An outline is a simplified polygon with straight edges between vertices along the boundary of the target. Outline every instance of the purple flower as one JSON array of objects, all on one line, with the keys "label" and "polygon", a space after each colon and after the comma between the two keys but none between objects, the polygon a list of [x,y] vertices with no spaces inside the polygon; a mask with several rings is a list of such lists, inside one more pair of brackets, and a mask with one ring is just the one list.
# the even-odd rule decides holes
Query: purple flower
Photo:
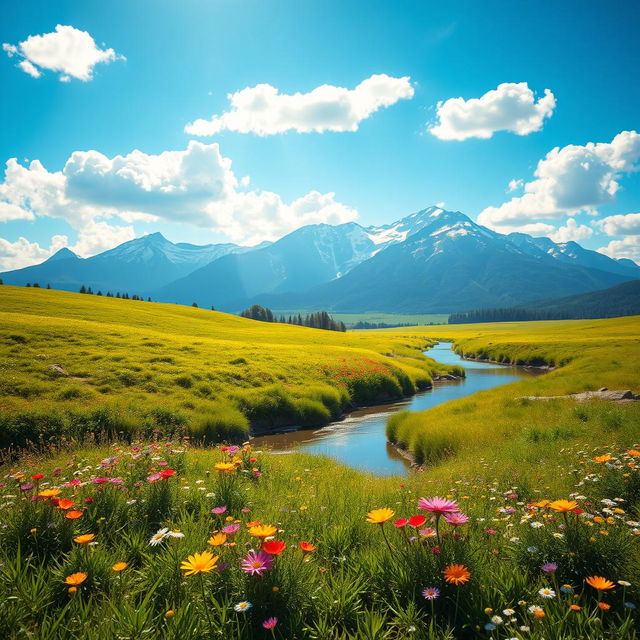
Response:
[{"label": "purple flower", "polygon": [[553,573],[557,570],[558,566],[556,563],[550,562],[546,562],[548,563],[544,563],[541,567],[541,570],[546,573]]},{"label": "purple flower", "polygon": [[270,617],[263,621],[262,625],[264,629],[270,630],[274,628],[279,620],[275,617]]},{"label": "purple flower", "polygon": [[434,600],[440,595],[440,591],[438,588],[434,587],[426,587],[422,592],[423,597],[428,600]]},{"label": "purple flower", "polygon": [[224,506],[218,506],[211,509],[211,513],[216,515],[220,515],[226,512],[228,507]]},{"label": "purple flower", "polygon": [[273,567],[273,556],[261,551],[255,552],[253,551],[248,553],[247,557],[243,559],[241,564],[243,572],[253,575],[263,576],[261,575]]},{"label": "purple flower", "polygon": [[23,485],[20,487],[21,491],[28,491],[34,488],[36,484],[32,483],[28,483],[28,484]]}]

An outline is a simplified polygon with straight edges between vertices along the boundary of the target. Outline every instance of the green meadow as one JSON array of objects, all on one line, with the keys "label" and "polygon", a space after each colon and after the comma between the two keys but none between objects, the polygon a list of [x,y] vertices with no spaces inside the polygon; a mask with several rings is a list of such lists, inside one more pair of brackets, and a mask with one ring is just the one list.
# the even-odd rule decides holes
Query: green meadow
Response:
[{"label": "green meadow", "polygon": [[[523,400],[524,396],[562,395],[601,388],[640,390],[640,319],[601,320],[430,327],[341,333],[252,321],[204,310],[49,291],[0,287],[1,331],[0,423],[3,446],[17,445],[2,467],[0,514],[0,638],[49,640],[267,638],[303,640],[637,640],[640,577],[640,411],[637,403]],[[388,437],[422,464],[401,478],[365,474],[322,457],[299,454],[274,455],[241,443],[251,428],[292,424],[323,424],[350,407],[400,397],[429,386],[434,375],[449,370],[420,354],[437,340],[452,340],[457,351],[470,357],[549,367],[546,373],[417,413],[397,413],[388,422]]]},{"label": "green meadow", "polygon": [[270,325],[222,313],[193,308],[29,288],[1,286],[0,297],[0,447],[45,444],[50,438],[69,437],[74,439],[124,437],[183,430],[199,441],[244,441],[251,429],[266,429],[288,425],[321,426],[355,406],[399,398],[430,386],[433,374],[447,370],[421,354],[433,342],[422,336],[410,338],[378,334],[344,334],[276,324]]}]

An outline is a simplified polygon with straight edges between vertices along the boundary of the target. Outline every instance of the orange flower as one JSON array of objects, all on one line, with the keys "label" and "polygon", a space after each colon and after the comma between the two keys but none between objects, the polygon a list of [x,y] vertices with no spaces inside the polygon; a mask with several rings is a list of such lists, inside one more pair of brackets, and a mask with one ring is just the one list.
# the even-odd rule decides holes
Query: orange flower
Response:
[{"label": "orange flower", "polygon": [[266,541],[266,540],[262,542],[262,551],[271,555],[279,555],[286,547],[286,543],[280,541],[274,540]]},{"label": "orange flower", "polygon": [[550,503],[550,500],[544,499],[546,500],[543,500],[535,503],[534,502],[532,506],[539,508],[543,508],[547,507]]},{"label": "orange flower", "polygon": [[209,545],[214,546],[219,546],[223,545],[226,541],[227,540],[227,536],[223,533],[218,533],[209,538],[208,543]]},{"label": "orange flower", "polygon": [[65,513],[65,517],[68,519],[73,520],[80,518],[83,514],[83,512],[78,510],[70,510]]},{"label": "orange flower", "polygon": [[74,501],[73,500],[65,499],[59,499],[57,503],[57,507],[63,510],[65,510],[69,509],[74,505]]},{"label": "orange flower", "polygon": [[83,583],[87,578],[88,574],[84,572],[78,572],[69,575],[65,579],[65,584],[73,586],[77,586]]},{"label": "orange flower", "polygon": [[640,451],[633,449],[629,449],[625,451],[627,452],[626,453],[631,456],[640,456]]},{"label": "orange flower", "polygon": [[74,542],[75,542],[81,545],[86,545],[91,542],[96,538],[95,534],[83,534],[74,538]]},{"label": "orange flower", "polygon": [[51,498],[56,496],[60,494],[62,490],[58,489],[46,489],[38,493],[39,496],[43,498]]},{"label": "orange flower", "polygon": [[598,602],[598,606],[600,609],[605,611],[610,610],[611,606],[611,605],[608,604],[603,602]]},{"label": "orange flower", "polygon": [[534,611],[534,615],[538,618],[544,618],[546,614],[545,613],[542,609],[535,609]]},{"label": "orange flower", "polygon": [[597,463],[603,463],[608,462],[614,459],[611,455],[606,454],[604,455],[597,456],[593,458],[593,461]]},{"label": "orange flower", "polygon": [[311,543],[303,541],[299,543],[299,547],[303,553],[311,553],[315,551],[316,550],[316,546]]},{"label": "orange flower", "polygon": [[592,587],[597,590],[609,590],[615,588],[615,584],[611,581],[603,577],[599,576],[592,576],[587,578],[586,579],[586,583]]},{"label": "orange flower", "polygon": [[459,564],[449,564],[443,571],[444,578],[447,583],[459,586],[469,581],[471,574],[465,565]]},{"label": "orange flower", "polygon": [[571,604],[569,608],[573,611],[580,611],[581,609],[581,607],[580,606],[575,604]]},{"label": "orange flower", "polygon": [[117,563],[116,563],[112,566],[112,570],[116,572],[120,572],[127,568],[128,564],[125,562],[119,562]]},{"label": "orange flower", "polygon": [[556,500],[550,503],[548,506],[555,511],[560,512],[566,512],[571,511],[579,507],[576,501],[568,500],[560,499],[562,500]]},{"label": "orange flower", "polygon": [[257,525],[249,528],[249,534],[256,537],[261,538],[266,538],[274,535],[277,531],[277,527],[270,525]]}]

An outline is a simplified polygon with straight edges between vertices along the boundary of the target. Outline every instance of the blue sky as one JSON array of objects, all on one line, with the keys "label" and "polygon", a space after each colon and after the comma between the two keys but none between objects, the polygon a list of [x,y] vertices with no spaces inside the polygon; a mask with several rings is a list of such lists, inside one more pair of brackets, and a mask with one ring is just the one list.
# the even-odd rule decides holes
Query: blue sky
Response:
[{"label": "blue sky", "polygon": [[[0,29],[0,71],[4,97],[0,104],[0,160],[16,158],[0,187],[0,267],[8,268],[39,261],[64,244],[87,256],[135,235],[161,230],[170,240],[200,243],[228,240],[246,243],[276,237],[306,222],[356,220],[362,224],[383,224],[440,201],[502,232],[521,229],[560,240],[577,239],[582,245],[620,257],[640,258],[640,178],[638,174],[640,97],[638,28],[640,11],[636,2],[406,2],[221,0],[51,1],[24,0],[7,8]],[[242,132],[254,114],[247,111],[206,136],[184,132],[188,124],[233,110],[228,95],[247,89],[260,100],[254,87],[267,84],[286,100],[266,107],[285,110],[266,119],[273,125]],[[377,85],[364,96],[332,90],[321,105],[313,104],[315,94],[289,99],[286,95],[309,94],[322,85],[352,90],[373,77]],[[93,50],[81,49],[74,60],[95,54],[104,60],[80,68],[65,59],[64,43],[86,44],[86,36],[96,41]],[[57,35],[42,47],[28,37],[46,34]],[[357,116],[343,113],[344,101],[351,101]],[[308,105],[293,117],[287,109]],[[57,34],[56,24],[71,28]]]}]

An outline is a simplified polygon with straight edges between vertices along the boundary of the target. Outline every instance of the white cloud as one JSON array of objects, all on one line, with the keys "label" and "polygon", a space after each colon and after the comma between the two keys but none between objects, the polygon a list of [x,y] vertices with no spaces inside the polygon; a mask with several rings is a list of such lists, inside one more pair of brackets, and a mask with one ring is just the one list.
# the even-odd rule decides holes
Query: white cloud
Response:
[{"label": "white cloud", "polygon": [[599,252],[616,259],[627,258],[639,263],[640,263],[640,235],[630,235],[621,240],[612,240],[606,247],[602,247],[598,249]]},{"label": "white cloud", "polygon": [[636,164],[640,156],[640,135],[634,131],[623,131],[614,137],[610,143],[588,143],[584,146],[571,145],[551,150],[537,165],[534,180],[524,185],[524,195],[516,197],[497,207],[489,207],[483,210],[477,218],[481,224],[500,231],[504,228],[530,223],[542,219],[558,219],[584,211],[593,214],[598,206],[613,201],[620,186],[618,181],[622,175],[637,170]]},{"label": "white cloud", "polygon": [[498,231],[501,233],[506,234],[514,232],[525,233],[537,237],[548,237],[557,229],[552,225],[540,222],[538,222],[520,225],[508,225],[500,226]]},{"label": "white cloud", "polygon": [[4,271],[17,269],[44,261],[54,253],[67,244],[67,240],[66,236],[57,235],[52,238],[49,249],[42,248],[37,242],[31,242],[21,236],[17,241],[12,242],[0,237],[0,271]]},{"label": "white cloud", "polygon": [[198,119],[184,127],[187,134],[199,136],[210,136],[225,130],[243,133],[252,133],[263,136],[295,131],[299,133],[333,131],[337,132],[356,131],[360,122],[367,118],[380,108],[390,106],[402,99],[412,98],[415,92],[408,77],[393,77],[379,73],[364,80],[352,90],[331,85],[322,85],[307,93],[283,94],[274,86],[265,83],[249,87],[228,95],[230,109],[220,115],[214,115],[209,119]]},{"label": "white cloud", "polygon": [[631,213],[624,215],[615,215],[606,217],[599,220],[596,223],[602,230],[606,234],[610,236],[621,235],[640,235],[640,213]]},{"label": "white cloud", "polygon": [[518,190],[522,188],[524,183],[522,179],[513,179],[509,181],[508,188],[508,192],[512,192]]},{"label": "white cloud", "polygon": [[10,57],[19,55],[22,59],[17,66],[36,79],[42,75],[42,69],[60,73],[59,78],[63,83],[75,78],[84,81],[91,80],[94,66],[100,63],[107,63],[124,57],[116,53],[112,48],[101,49],[89,33],[67,25],[57,25],[54,32],[30,36],[24,41],[16,45],[4,43],[2,48]]},{"label": "white cloud", "polygon": [[545,118],[551,117],[556,104],[555,97],[549,89],[545,89],[544,96],[537,100],[535,95],[526,82],[519,83],[504,83],[486,93],[482,97],[465,100],[461,97],[448,99],[437,104],[437,123],[428,128],[430,133],[443,140],[455,140],[460,141],[470,138],[491,138],[496,131],[508,131],[522,136],[541,130]]},{"label": "white cloud", "polygon": [[[237,179],[232,169],[231,160],[222,156],[217,143],[207,144],[191,140],[185,150],[164,152],[153,155],[136,150],[126,155],[110,158],[94,150],[72,152],[62,171],[48,172],[37,159],[25,167],[12,158],[7,163],[4,182],[0,183],[0,216],[16,218],[52,217],[64,219],[79,232],[78,252],[84,254],[122,242],[134,233],[131,227],[101,226],[105,219],[116,218],[125,222],[159,220],[191,224],[222,233],[237,242],[251,243],[267,239],[275,239],[303,225],[324,222],[336,224],[354,220],[358,215],[356,210],[335,200],[335,194],[312,191],[286,204],[277,193],[248,189],[248,181]],[[98,247],[99,237],[109,238],[103,244]],[[90,229],[91,233],[84,239],[81,232]]]},{"label": "white cloud", "polygon": [[554,242],[563,243],[571,241],[579,241],[590,237],[593,233],[593,229],[586,225],[580,225],[576,223],[575,219],[569,218],[566,223],[566,225],[557,229],[554,233],[549,236]]}]

